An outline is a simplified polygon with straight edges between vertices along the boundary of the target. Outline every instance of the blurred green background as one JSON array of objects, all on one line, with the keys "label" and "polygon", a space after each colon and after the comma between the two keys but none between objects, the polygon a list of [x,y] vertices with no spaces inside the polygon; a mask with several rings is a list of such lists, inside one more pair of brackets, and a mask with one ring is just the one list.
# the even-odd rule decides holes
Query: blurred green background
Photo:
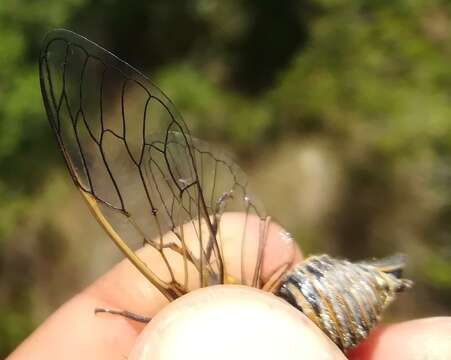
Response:
[{"label": "blurred green background", "polygon": [[8,353],[62,303],[110,267],[120,256],[90,214],[71,182],[50,131],[40,97],[37,63],[40,45],[45,33],[55,27],[67,27],[103,45],[149,75],[173,100],[200,137],[228,148],[248,174],[268,212],[293,234],[306,252],[325,252],[354,259],[401,251],[409,254],[408,276],[416,281],[416,287],[395,303],[387,318],[394,320],[451,313],[451,5],[449,1],[403,0],[289,0],[282,2],[267,0],[198,0],[171,2],[160,0],[121,1],[117,0],[1,0],[0,5],[0,358]]}]

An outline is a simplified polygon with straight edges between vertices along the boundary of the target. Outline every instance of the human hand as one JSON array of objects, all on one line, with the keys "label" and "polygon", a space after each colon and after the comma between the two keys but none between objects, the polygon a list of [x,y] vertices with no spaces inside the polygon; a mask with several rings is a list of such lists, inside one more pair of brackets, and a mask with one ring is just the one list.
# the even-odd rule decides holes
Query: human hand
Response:
[{"label": "human hand", "polygon": [[[168,360],[185,358],[198,360],[211,359],[302,359],[345,359],[345,357],[319,329],[299,311],[279,298],[256,289],[239,286],[216,286],[194,291],[168,305],[166,300],[133,266],[129,261],[124,260],[89,287],[70,300],[52,315],[10,356],[10,360],[27,359],[145,359]],[[418,320],[387,326],[382,326],[371,333],[369,339],[348,354],[349,358],[362,360],[397,359],[451,359],[451,317]],[[269,235],[263,271],[275,268],[286,261],[288,254],[293,251],[293,245],[280,236],[282,229],[273,223]],[[93,314],[96,307],[124,309],[154,318],[142,332],[144,325],[121,317],[107,314]],[[231,239],[239,239],[240,226],[236,226],[238,220],[236,216],[223,217]],[[301,258],[301,252],[296,248],[294,257]]]}]

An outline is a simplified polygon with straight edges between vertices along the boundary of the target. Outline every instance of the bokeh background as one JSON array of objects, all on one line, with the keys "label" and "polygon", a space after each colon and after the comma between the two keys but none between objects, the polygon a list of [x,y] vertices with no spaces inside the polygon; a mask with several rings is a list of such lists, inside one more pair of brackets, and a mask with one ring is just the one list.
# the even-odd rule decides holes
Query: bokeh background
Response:
[{"label": "bokeh background", "polygon": [[0,0],[0,358],[8,353],[57,307],[120,259],[120,255],[97,225],[70,180],[47,123],[40,95],[37,64],[40,44],[47,30],[63,26],[89,37],[145,72],[171,97],[187,121],[203,139],[227,148],[247,173],[267,211],[293,234],[306,253],[323,252],[355,259],[402,251],[409,255],[408,275],[417,285],[394,305],[386,318],[394,320],[451,313],[451,3],[443,0],[394,0],[390,2],[373,0],[232,0],[128,1],[112,0]]}]

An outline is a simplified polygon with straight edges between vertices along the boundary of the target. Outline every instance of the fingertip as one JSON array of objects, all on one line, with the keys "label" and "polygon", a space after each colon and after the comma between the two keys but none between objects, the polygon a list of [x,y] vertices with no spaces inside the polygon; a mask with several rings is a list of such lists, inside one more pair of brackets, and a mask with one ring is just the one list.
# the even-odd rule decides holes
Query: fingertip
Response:
[{"label": "fingertip", "polygon": [[348,354],[351,359],[367,360],[388,359],[404,360],[437,359],[451,359],[451,317],[433,317],[431,318],[419,319],[386,326],[382,326],[375,330],[365,342]]},{"label": "fingertip", "polygon": [[228,285],[211,287],[197,290],[173,302],[160,312],[144,330],[138,339],[130,355],[131,360],[156,359],[160,360],[187,359],[203,360],[208,359],[297,359],[305,358],[318,359],[344,359],[344,355],[322,332],[301,313],[282,300],[270,294],[248,287]]}]

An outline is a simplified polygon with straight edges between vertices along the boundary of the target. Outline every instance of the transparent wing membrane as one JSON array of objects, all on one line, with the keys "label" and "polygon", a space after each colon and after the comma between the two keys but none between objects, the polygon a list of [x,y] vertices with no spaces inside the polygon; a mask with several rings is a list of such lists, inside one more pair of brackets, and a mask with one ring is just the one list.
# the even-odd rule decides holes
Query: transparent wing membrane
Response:
[{"label": "transparent wing membrane", "polygon": [[[195,287],[234,282],[261,287],[260,275],[263,250],[267,232],[267,224],[263,210],[250,195],[245,175],[227,156],[210,148],[207,144],[192,137],[188,127],[169,99],[141,73],[99,46],[76,34],[65,30],[57,30],[50,33],[45,40],[40,59],[40,73],[42,94],[49,120],[73,180],[86,199],[94,214],[116,244],[144,275],[171,301]],[[238,223],[240,238],[231,240],[224,235],[223,218],[237,212],[245,214]],[[232,271],[228,259],[236,262],[237,245],[240,256],[239,271]],[[150,258],[143,248],[150,247],[152,251]],[[253,256],[254,260],[249,263],[246,256]],[[151,261],[158,263],[159,271],[155,271],[155,265]]]}]

